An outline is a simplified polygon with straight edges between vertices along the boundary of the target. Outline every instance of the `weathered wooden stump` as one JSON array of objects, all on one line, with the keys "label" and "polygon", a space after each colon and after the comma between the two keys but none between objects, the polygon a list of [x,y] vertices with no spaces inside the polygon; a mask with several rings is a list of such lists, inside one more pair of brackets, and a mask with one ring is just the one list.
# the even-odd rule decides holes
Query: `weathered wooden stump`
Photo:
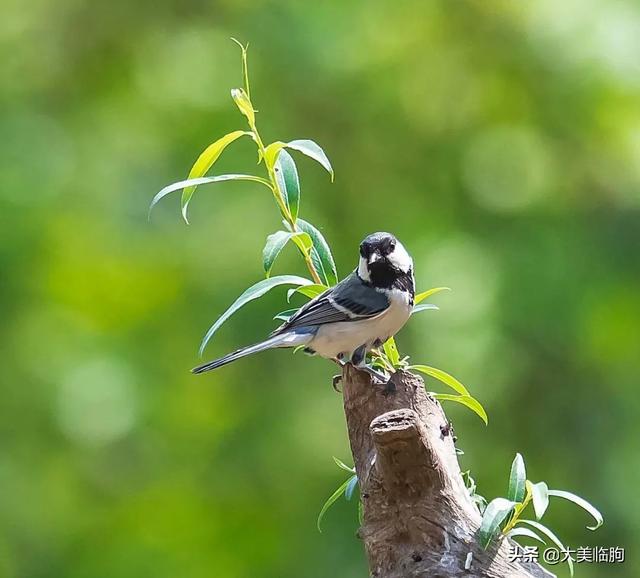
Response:
[{"label": "weathered wooden stump", "polygon": [[555,577],[537,564],[523,565],[509,560],[509,539],[503,539],[486,551],[478,544],[476,534],[481,522],[481,516],[464,485],[447,419],[438,401],[428,394],[420,377],[407,372],[397,372],[391,380],[396,389],[390,392],[385,386],[372,384],[368,374],[346,365],[343,371],[342,383],[348,431],[364,508],[364,520],[360,530],[369,562],[371,576],[377,578],[541,578]]}]

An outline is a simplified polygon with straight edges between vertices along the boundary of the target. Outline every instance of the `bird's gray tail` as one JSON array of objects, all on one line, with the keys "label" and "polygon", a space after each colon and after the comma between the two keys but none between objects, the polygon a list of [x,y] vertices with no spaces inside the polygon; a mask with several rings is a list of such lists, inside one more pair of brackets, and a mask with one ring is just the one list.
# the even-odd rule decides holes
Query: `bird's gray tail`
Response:
[{"label": "bird's gray tail", "polygon": [[246,356],[273,348],[284,347],[294,347],[305,344],[312,338],[312,334],[306,333],[287,332],[287,333],[276,335],[262,342],[241,348],[222,357],[196,367],[191,370],[194,374],[203,373],[221,367]]}]

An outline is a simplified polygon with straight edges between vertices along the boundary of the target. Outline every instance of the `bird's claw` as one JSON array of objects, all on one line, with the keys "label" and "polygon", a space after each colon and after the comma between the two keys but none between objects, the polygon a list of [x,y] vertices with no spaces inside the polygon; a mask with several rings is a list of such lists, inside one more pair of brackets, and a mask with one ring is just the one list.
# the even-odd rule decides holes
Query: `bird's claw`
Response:
[{"label": "bird's claw", "polygon": [[372,385],[377,386],[385,386],[383,393],[386,395],[395,392],[396,388],[394,383],[392,382],[393,378],[393,373],[390,377],[386,374],[376,370],[369,366],[364,365],[357,368],[364,371],[369,374],[371,379]]},{"label": "bird's claw", "polygon": [[[383,395],[387,396],[396,392],[396,386],[394,380],[394,373],[389,376],[366,365],[354,366],[358,370],[363,371],[370,376],[371,384],[374,386],[383,386]],[[337,392],[342,393],[338,386],[343,382],[342,375],[334,375],[332,381],[332,386]]]}]

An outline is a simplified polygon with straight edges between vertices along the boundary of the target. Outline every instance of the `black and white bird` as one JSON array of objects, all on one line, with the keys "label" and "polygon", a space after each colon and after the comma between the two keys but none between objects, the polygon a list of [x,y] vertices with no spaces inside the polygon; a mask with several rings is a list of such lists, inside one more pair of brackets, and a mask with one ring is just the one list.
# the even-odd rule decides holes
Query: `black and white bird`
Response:
[{"label": "black and white bird", "polygon": [[377,232],[366,237],[360,245],[360,257],[357,269],[338,284],[313,299],[303,306],[287,321],[275,330],[265,341],[239,349],[220,358],[194,368],[193,373],[201,373],[218,368],[243,357],[269,349],[304,346],[306,352],[334,360],[340,363],[349,362],[380,377],[379,373],[366,366],[366,355],[373,348],[378,347],[402,328],[409,318],[413,309],[415,289],[412,259],[402,244],[391,233]]}]

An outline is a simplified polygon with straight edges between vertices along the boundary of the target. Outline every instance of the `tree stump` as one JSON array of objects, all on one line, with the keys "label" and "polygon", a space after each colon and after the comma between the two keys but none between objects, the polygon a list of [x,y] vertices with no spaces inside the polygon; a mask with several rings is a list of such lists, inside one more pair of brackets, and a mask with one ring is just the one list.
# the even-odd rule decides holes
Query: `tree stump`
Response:
[{"label": "tree stump", "polygon": [[556,578],[537,564],[521,564],[509,560],[510,540],[502,539],[485,551],[477,542],[477,533],[481,520],[481,515],[469,495],[463,481],[447,419],[438,401],[427,393],[420,377],[401,370],[394,374],[389,387],[372,383],[369,375],[348,364],[343,369],[342,383],[349,438],[358,477],[364,517],[359,533],[364,543],[369,563],[371,577],[380,578]]}]

